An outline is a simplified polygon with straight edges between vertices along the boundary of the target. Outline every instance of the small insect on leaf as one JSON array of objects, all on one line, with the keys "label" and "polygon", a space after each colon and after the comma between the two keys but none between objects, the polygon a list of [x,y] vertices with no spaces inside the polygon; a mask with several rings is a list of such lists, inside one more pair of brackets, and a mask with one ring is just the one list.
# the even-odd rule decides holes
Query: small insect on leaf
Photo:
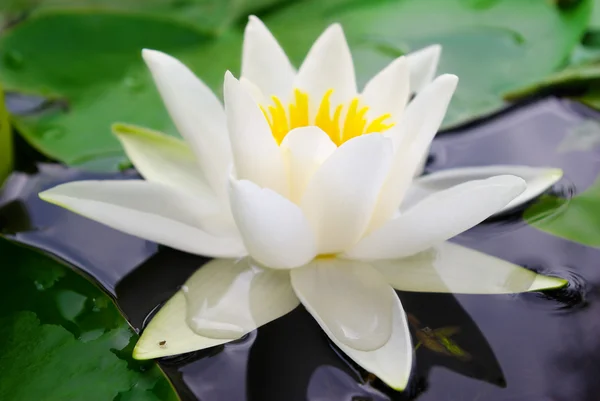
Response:
[{"label": "small insect on leaf", "polygon": [[159,346],[162,348],[166,348],[166,341],[164,340],[159,342]]}]

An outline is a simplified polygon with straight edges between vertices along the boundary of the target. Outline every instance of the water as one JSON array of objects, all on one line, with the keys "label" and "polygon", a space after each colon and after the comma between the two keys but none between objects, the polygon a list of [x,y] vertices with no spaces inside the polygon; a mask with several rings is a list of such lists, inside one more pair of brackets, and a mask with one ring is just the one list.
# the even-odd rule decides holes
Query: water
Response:
[{"label": "water", "polygon": [[[569,288],[546,294],[496,295],[492,296],[398,293],[410,318],[415,345],[420,342],[410,385],[405,393],[394,392],[349,361],[333,347],[307,312],[301,307],[240,340],[220,347],[161,360],[160,364],[175,384],[183,400],[224,401],[383,401],[387,400],[454,401],[597,401],[600,390],[600,305],[598,301],[600,280],[600,250],[552,236],[529,226],[520,219],[521,210],[485,223],[458,237],[456,242],[544,273],[558,275],[570,279]],[[162,247],[115,231],[39,200],[35,192],[71,179],[123,177],[116,174],[84,174],[55,166],[43,166],[37,175],[16,174],[8,183],[0,200],[0,230],[15,240],[47,250],[74,264],[95,278],[116,300],[133,327],[139,330],[160,304],[167,300],[206,259]],[[573,196],[589,187],[600,172],[600,143],[589,128],[598,115],[575,103],[550,98],[509,111],[482,124],[439,135],[434,143],[427,172],[453,167],[494,164],[518,164],[559,167],[565,171],[565,177],[553,189],[562,196]],[[125,172],[125,178],[137,178],[134,172]]]}]

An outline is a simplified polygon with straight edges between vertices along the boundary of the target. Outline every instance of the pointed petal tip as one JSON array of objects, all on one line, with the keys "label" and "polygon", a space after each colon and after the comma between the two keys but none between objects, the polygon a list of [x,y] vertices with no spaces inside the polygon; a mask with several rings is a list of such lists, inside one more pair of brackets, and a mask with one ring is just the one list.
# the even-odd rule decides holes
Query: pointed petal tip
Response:
[{"label": "pointed petal tip", "polygon": [[547,276],[538,274],[529,288],[526,292],[535,292],[539,291],[561,289],[568,285],[568,280],[557,277]]},{"label": "pointed petal tip", "polygon": [[169,57],[171,57],[166,54],[160,51],[151,49],[144,48],[143,50],[142,48],[142,56],[147,65],[153,65],[160,61],[159,60],[164,58],[165,56]]},{"label": "pointed petal tip", "polygon": [[564,174],[564,172],[562,169],[558,168],[551,168],[553,169],[549,169],[547,173],[548,177],[553,180],[552,184],[553,184],[562,178]]}]

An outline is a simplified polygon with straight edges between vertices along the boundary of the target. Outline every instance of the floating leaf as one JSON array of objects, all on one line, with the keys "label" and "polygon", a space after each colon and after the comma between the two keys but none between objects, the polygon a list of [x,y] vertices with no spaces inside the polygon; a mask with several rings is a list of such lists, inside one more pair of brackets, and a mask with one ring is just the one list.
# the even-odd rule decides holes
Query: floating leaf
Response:
[{"label": "floating leaf", "polygon": [[133,360],[131,354],[137,335],[131,330],[110,299],[91,283],[58,262],[35,252],[0,239],[0,252],[4,260],[0,285],[0,302],[3,306],[0,316],[0,360],[0,399],[15,401],[46,400],[51,401],[74,400],[104,401],[114,399],[144,401],[164,400],[173,401],[178,399],[169,383],[153,362],[140,363]]},{"label": "floating leaf", "polygon": [[8,175],[12,169],[13,161],[13,155],[12,132],[10,126],[8,113],[5,106],[4,98],[4,94],[0,85],[0,185]]},{"label": "floating leaf", "polygon": [[[196,28],[172,18],[110,12],[84,13],[53,11],[38,14],[9,30],[0,40],[0,58],[5,65],[0,70],[0,78],[11,90],[41,94],[61,100],[59,106],[42,115],[17,118],[17,127],[29,142],[45,154],[69,164],[114,171],[125,158],[122,149],[110,132],[109,126],[116,121],[141,125],[171,134],[175,132],[139,55],[141,47],[157,48],[179,57],[219,94],[225,69],[236,71],[240,61],[242,33],[240,28],[229,30],[217,38],[200,33]],[[324,2],[311,0],[278,9],[266,16],[265,20],[298,66],[311,44],[328,24],[337,21],[343,24],[354,55],[359,82],[363,83],[394,58],[432,43],[441,43],[444,47],[440,70],[457,74],[462,79],[446,119],[446,128],[503,108],[501,94],[505,91],[538,80],[557,69],[570,53],[583,33],[590,10],[590,0],[583,0],[575,6],[562,10],[549,2],[512,0],[497,1],[431,0],[384,2],[341,0]]]},{"label": "floating leaf", "polygon": [[556,236],[586,245],[600,248],[600,179],[597,179],[593,185],[583,192],[570,199],[565,199],[550,195],[543,196],[533,205],[525,211],[524,218],[527,223],[540,230]]}]

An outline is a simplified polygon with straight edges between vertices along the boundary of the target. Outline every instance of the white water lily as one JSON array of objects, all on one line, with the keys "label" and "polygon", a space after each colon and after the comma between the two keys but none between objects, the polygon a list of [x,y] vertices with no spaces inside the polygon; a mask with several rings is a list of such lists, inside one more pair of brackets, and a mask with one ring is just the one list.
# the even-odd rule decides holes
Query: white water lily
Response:
[{"label": "white water lily", "polygon": [[351,56],[340,25],[332,25],[318,38],[297,72],[270,33],[258,19],[252,17],[246,30],[241,80],[226,73],[224,89],[225,109],[206,86],[177,60],[154,50],[143,53],[168,110],[185,141],[137,127],[117,125],[114,130],[144,181],[82,181],[63,184],[40,194],[41,198],[130,234],[193,253],[219,258],[200,268],[149,323],[135,349],[135,358],[146,359],[193,351],[233,341],[303,304],[332,341],[351,359],[395,389],[405,389],[412,367],[412,346],[405,314],[394,290],[477,293],[509,293],[561,287],[566,281],[541,275],[484,254],[445,242],[506,207],[527,189],[524,179],[506,174],[465,182],[428,194],[409,207],[401,207],[442,120],[458,81],[454,75],[442,75],[432,81],[440,47],[432,47],[396,60],[369,81],[362,92],[357,91]]}]

